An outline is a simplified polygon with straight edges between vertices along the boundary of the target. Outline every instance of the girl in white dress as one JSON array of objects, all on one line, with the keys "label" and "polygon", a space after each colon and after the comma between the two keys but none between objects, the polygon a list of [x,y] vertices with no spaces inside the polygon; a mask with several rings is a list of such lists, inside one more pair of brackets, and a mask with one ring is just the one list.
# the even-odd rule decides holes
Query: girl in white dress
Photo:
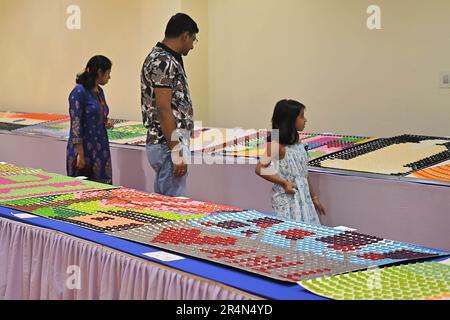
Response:
[{"label": "girl in white dress", "polygon": [[258,163],[256,167],[256,174],[268,181],[274,183],[272,199],[272,206],[274,214],[297,221],[314,224],[321,224],[317,213],[325,215],[325,211],[316,193],[312,190],[311,185],[308,180],[308,155],[304,145],[299,142],[299,138],[298,131],[304,130],[307,120],[305,117],[305,106],[299,102],[294,100],[281,100],[276,104],[272,119],[272,139],[271,146],[267,148],[267,152]]}]

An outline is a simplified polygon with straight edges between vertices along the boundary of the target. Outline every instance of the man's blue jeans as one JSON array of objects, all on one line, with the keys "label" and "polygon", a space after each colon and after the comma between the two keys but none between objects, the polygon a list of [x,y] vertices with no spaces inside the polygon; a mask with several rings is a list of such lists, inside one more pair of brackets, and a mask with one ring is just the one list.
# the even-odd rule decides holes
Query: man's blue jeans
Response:
[{"label": "man's blue jeans", "polygon": [[156,175],[154,186],[154,192],[163,195],[176,197],[185,195],[186,188],[187,174],[182,177],[174,177],[173,172],[173,164],[170,151],[167,144],[157,144],[153,145],[146,145],[146,151],[148,160]]}]

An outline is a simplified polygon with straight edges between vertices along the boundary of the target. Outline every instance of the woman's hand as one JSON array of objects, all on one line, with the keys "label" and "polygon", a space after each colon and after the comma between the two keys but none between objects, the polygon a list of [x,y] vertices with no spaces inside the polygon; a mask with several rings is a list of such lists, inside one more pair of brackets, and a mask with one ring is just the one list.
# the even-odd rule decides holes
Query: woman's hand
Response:
[{"label": "woman's hand", "polygon": [[78,153],[77,158],[76,164],[76,168],[79,170],[83,170],[84,169],[86,164],[85,163],[85,159],[83,154]]},{"label": "woman's hand", "polygon": [[317,212],[321,215],[326,215],[326,214],[325,210],[318,197],[316,196],[312,198],[313,203]]},{"label": "woman's hand", "polygon": [[289,181],[285,181],[283,187],[287,194],[295,194],[295,193],[297,190],[297,188],[295,184]]},{"label": "woman's hand", "polygon": [[109,118],[108,117],[105,123],[105,128],[107,129],[111,129],[115,126],[114,125],[111,119]]}]

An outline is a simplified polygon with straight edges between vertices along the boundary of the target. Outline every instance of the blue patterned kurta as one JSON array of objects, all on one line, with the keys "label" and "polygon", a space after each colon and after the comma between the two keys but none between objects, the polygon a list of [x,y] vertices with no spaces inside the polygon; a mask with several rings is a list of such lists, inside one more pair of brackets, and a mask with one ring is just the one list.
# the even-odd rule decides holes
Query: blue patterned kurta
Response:
[{"label": "blue patterned kurta", "polygon": [[[112,176],[111,159],[108,136],[105,126],[105,122],[109,113],[104,94],[101,88],[98,95],[92,91],[87,90],[84,86],[79,84],[72,91],[69,96],[69,110],[71,122],[70,134],[67,149],[67,172],[68,176],[87,176],[89,180],[95,181],[103,183],[112,184]],[[76,170],[76,165],[77,153],[74,145],[78,143],[83,143],[86,166],[82,171]]]},{"label": "blue patterned kurta", "polygon": [[297,188],[296,194],[287,194],[283,188],[277,184],[273,185],[272,207],[276,215],[302,222],[320,225],[320,221],[311,198],[307,179],[308,175],[308,155],[303,144],[296,144],[288,146],[287,144],[285,156],[282,160],[274,161],[275,168],[277,168],[279,176],[295,184]]}]

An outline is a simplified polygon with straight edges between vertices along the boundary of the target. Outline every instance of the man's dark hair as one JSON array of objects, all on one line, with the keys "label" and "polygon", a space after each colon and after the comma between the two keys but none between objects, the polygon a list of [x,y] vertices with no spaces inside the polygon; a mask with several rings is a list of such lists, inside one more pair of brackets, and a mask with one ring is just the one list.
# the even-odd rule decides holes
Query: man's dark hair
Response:
[{"label": "man's dark hair", "polygon": [[198,26],[194,20],[186,14],[182,13],[178,13],[172,16],[167,25],[165,32],[165,38],[176,38],[183,34],[184,32],[188,32],[190,35],[195,34],[199,32]]}]

